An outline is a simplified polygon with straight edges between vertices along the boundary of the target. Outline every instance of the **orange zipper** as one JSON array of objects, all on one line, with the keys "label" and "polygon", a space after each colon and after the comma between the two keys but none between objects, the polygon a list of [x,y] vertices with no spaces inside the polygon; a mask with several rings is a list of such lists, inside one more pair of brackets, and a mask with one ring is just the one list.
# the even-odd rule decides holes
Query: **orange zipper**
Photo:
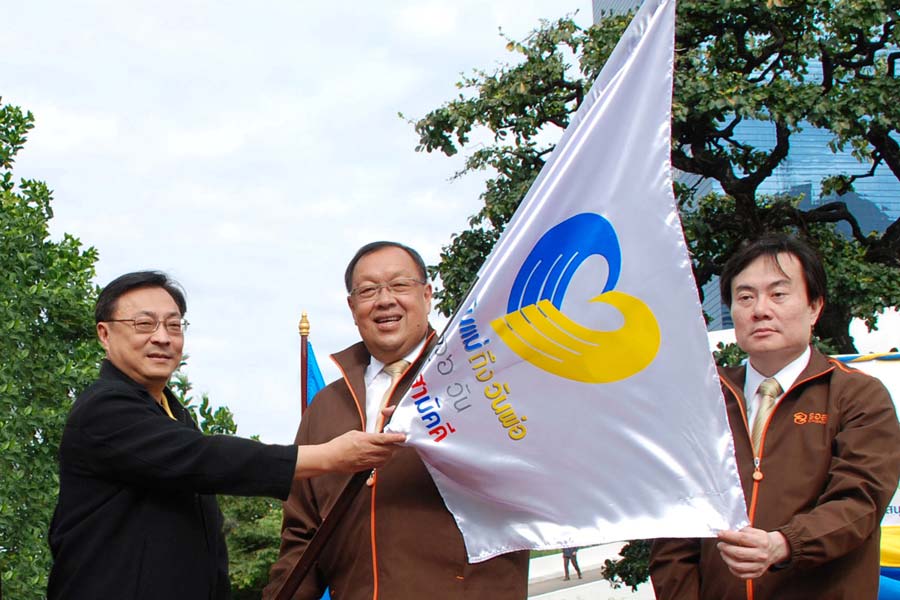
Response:
[{"label": "orange zipper", "polygon": [[[370,512],[370,541],[372,557],[373,581],[373,600],[378,600],[378,572],[377,549],[375,525],[376,525],[376,506],[375,502],[377,489],[377,471],[373,469],[371,477],[372,482],[371,489]],[[332,358],[337,365],[356,403],[359,412],[363,431],[365,431],[365,422],[361,405],[352,388],[346,374],[339,364]],[[436,334],[433,331],[427,338],[421,352],[414,362],[410,364],[397,381],[397,382],[389,391],[389,397],[393,396],[397,386],[402,379],[406,376],[414,363],[420,359],[431,338]],[[381,431],[383,428],[383,416],[379,415],[376,431]]]},{"label": "orange zipper", "polygon": [[[760,449],[758,455],[754,455],[754,471],[752,477],[753,481],[750,504],[748,515],[750,526],[754,525],[759,489],[759,485],[764,476],[760,468],[768,427],[774,415],[781,403],[780,399],[778,404],[774,407],[765,424],[760,439]],[[741,400],[742,394],[738,394],[727,379],[720,377],[721,382],[725,385],[734,396],[740,407],[746,434],[750,438],[750,429],[748,421],[746,408]],[[824,375],[834,370],[833,365],[832,367],[813,375],[799,382],[795,381],[793,385],[782,395],[782,399],[800,385]],[[753,581],[748,579],[746,585],[747,600],[753,600]]]}]

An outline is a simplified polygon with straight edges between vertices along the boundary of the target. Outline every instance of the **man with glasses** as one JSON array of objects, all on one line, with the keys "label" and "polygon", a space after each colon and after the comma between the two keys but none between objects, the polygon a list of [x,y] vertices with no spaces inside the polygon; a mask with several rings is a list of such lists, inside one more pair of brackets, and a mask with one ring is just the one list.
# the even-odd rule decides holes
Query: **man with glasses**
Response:
[{"label": "man with glasses", "polygon": [[166,385],[181,361],[184,342],[186,302],[181,288],[161,272],[135,272],[116,278],[100,294],[95,309],[98,337],[107,354],[97,380],[77,398],[69,415],[60,446],[60,494],[48,537],[54,560],[48,587],[49,599],[217,599],[230,597],[226,548],[222,533],[223,522],[214,494],[255,495],[287,499],[293,480],[331,472],[352,473],[384,464],[404,435],[351,433],[316,446],[270,445],[231,436],[204,436]]},{"label": "man with glasses", "polygon": [[[388,464],[374,471],[367,485],[353,497],[293,599],[318,599],[328,587],[334,596],[344,599],[388,600],[408,598],[445,599],[521,599],[527,596],[528,552],[515,552],[476,564],[468,564],[463,539],[425,467],[413,448],[402,448]],[[349,307],[362,341],[332,356],[344,376],[319,392],[303,417],[296,440],[300,444],[324,443],[350,430],[382,431],[381,407],[394,405],[409,388],[423,360],[437,341],[428,321],[432,295],[423,260],[415,250],[396,242],[374,242],[359,249],[344,272]],[[349,481],[347,475],[331,474],[309,481],[297,482],[284,509],[281,555],[270,573],[270,582],[262,597],[274,598]]]}]

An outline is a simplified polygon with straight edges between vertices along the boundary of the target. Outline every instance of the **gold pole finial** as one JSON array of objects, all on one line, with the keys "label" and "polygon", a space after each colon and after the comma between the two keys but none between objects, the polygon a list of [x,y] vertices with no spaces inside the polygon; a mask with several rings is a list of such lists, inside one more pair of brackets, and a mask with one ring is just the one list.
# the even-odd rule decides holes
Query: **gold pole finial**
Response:
[{"label": "gold pole finial", "polygon": [[307,314],[304,310],[301,314],[301,318],[298,325],[299,334],[302,336],[308,336],[310,331],[310,325]]}]

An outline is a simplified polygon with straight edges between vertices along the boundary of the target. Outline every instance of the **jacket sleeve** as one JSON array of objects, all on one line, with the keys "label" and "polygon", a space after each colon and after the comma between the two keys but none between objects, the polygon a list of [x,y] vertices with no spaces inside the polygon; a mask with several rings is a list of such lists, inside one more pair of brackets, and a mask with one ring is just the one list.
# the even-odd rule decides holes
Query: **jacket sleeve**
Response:
[{"label": "jacket sleeve", "polygon": [[[900,429],[893,404],[887,391],[878,379],[859,373],[851,373],[842,377],[840,388],[833,390],[838,396],[840,409],[838,430],[832,443],[833,453],[828,476],[822,493],[812,510],[795,515],[781,530],[791,547],[791,566],[817,565],[834,559],[857,547],[879,527],[881,519],[896,488],[900,469]],[[840,372],[831,378],[833,387]]]},{"label": "jacket sleeve", "polygon": [[700,600],[700,578],[699,571],[700,549],[700,540],[695,538],[682,539],[672,538],[654,540],[651,549],[649,569],[655,595],[658,600]]},{"label": "jacket sleeve", "polygon": [[173,420],[159,411],[153,402],[124,386],[112,386],[89,398],[72,414],[77,416],[68,424],[76,441],[67,449],[67,456],[73,468],[131,485],[204,494],[261,495],[284,499],[289,493],[295,467],[297,450],[295,446],[277,446],[226,435],[206,436],[189,424]]},{"label": "jacket sleeve", "polygon": [[[262,594],[263,600],[272,600],[293,568],[297,563],[322,522],[312,485],[307,479],[296,481],[287,500],[283,505],[283,515],[281,545],[278,560],[270,567],[269,582]],[[318,571],[318,566],[314,565],[291,600],[318,600],[325,593],[325,585]],[[303,426],[314,421],[311,409],[306,414],[300,426],[296,439],[298,445],[310,444],[308,428]]]}]

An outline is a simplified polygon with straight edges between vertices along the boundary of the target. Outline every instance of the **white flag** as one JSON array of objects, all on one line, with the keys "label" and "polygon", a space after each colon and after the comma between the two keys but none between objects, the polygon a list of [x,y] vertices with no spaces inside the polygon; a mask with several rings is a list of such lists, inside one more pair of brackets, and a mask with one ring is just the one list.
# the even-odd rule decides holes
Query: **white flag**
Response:
[{"label": "white flag", "polygon": [[647,0],[635,17],[482,270],[476,284],[393,417],[390,430],[405,432],[428,467],[465,540],[470,561],[478,562],[512,550],[580,546],[634,538],[711,536],[717,530],[748,525],[723,399],[708,347],[705,327],[673,194],[669,156],[675,0]]}]

